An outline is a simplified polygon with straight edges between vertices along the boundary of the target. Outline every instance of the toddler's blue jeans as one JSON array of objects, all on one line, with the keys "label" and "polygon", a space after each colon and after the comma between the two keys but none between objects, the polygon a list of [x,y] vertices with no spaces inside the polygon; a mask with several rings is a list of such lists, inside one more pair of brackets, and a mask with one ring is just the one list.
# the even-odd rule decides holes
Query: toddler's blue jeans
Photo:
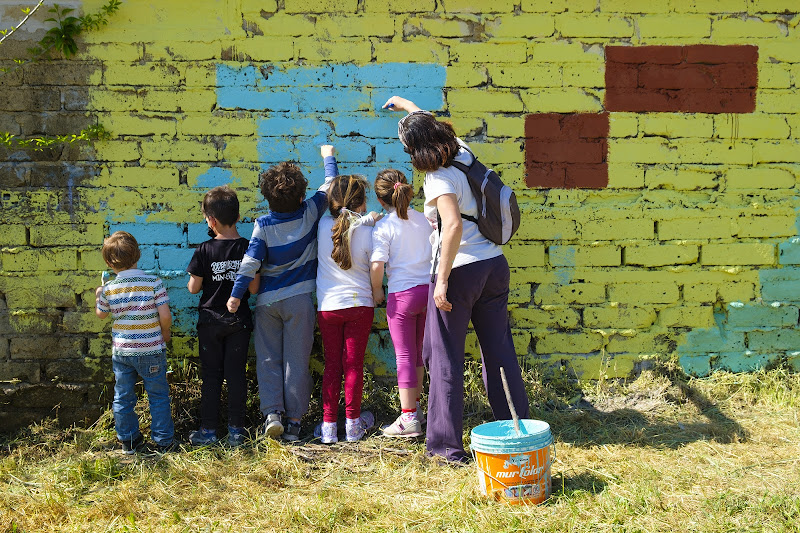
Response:
[{"label": "toddler's blue jeans", "polygon": [[172,419],[168,384],[166,376],[166,350],[159,355],[145,356],[112,356],[112,368],[115,376],[114,400],[112,405],[117,436],[120,441],[131,441],[137,438],[140,434],[138,417],[134,410],[137,400],[135,385],[139,376],[142,378],[148,397],[151,419],[151,437],[157,445],[166,446],[173,442],[174,434],[174,425]]}]

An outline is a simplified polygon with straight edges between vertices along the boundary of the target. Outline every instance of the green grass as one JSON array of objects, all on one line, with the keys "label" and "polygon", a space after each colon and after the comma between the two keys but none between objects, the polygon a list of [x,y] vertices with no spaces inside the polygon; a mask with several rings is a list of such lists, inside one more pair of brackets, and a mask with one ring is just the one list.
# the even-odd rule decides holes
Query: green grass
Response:
[{"label": "green grass", "polygon": [[[556,439],[557,457],[553,467],[553,496],[544,505],[514,507],[489,501],[479,494],[474,468],[455,468],[426,460],[422,442],[398,442],[373,436],[362,442],[328,447],[310,442],[293,447],[265,440],[238,451],[223,447],[189,449],[175,454],[124,456],[114,450],[113,419],[107,412],[93,427],[60,429],[50,422],[32,426],[0,441],[0,531],[313,531],[317,532],[402,531],[686,532],[800,531],[800,376],[783,369],[739,375],[719,373],[705,379],[685,380],[674,369],[658,368],[627,384],[609,382],[581,384],[565,378],[541,382],[539,374],[528,370],[533,417],[549,421]],[[489,418],[477,367],[467,369],[466,429]],[[368,381],[366,404],[387,417],[396,406],[393,391]],[[185,406],[192,402],[186,391]]]}]

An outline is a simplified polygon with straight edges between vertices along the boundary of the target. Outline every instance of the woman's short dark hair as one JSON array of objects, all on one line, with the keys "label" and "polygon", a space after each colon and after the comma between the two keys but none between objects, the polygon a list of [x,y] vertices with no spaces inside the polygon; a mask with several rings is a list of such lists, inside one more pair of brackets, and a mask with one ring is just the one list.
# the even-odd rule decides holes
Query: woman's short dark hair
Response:
[{"label": "woman's short dark hair", "polygon": [[403,119],[401,124],[402,138],[406,152],[410,154],[412,165],[420,171],[434,171],[441,167],[449,167],[460,149],[454,129],[450,123],[438,121],[430,113],[412,113]]},{"label": "woman's short dark hair", "polygon": [[287,213],[295,211],[300,208],[302,202],[305,197],[308,182],[297,165],[289,162],[282,162],[261,173],[259,177],[259,184],[262,194],[267,201],[271,211]]}]

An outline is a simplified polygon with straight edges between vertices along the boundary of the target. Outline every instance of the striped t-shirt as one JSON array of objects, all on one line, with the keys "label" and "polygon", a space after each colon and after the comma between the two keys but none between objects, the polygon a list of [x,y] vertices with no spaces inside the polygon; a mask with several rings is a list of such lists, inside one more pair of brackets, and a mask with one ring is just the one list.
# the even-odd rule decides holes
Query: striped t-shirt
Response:
[{"label": "striped t-shirt", "polygon": [[104,285],[97,302],[97,308],[103,312],[110,312],[113,318],[112,335],[112,355],[133,356],[159,355],[166,347],[162,335],[157,307],[168,304],[169,298],[160,278],[138,269],[129,269],[118,273],[117,277]]},{"label": "striped t-shirt", "polygon": [[261,273],[260,284],[255,305],[264,306],[298,295],[312,292],[316,289],[317,257],[317,234],[319,221],[328,207],[327,190],[331,182],[338,174],[338,167],[334,156],[324,157],[325,181],[313,196],[303,201],[299,209],[289,213],[271,212],[256,219],[249,246],[242,259],[231,295],[241,299],[257,272]]}]

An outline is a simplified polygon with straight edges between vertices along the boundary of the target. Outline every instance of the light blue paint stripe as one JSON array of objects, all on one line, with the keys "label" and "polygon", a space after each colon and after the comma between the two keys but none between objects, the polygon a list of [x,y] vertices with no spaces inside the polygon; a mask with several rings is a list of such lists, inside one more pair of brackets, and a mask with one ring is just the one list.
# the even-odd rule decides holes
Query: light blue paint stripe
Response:
[{"label": "light blue paint stripe", "polygon": [[138,267],[143,270],[152,270],[157,268],[155,253],[156,247],[148,245],[140,246],[141,257],[138,262]]},{"label": "light blue paint stripe", "polygon": [[301,90],[292,88],[295,105],[300,113],[306,112],[329,113],[335,114],[341,112],[366,111],[372,109],[374,101],[371,91],[348,88],[321,87],[311,87]]},{"label": "light blue paint stripe", "polygon": [[[287,138],[265,138],[257,142],[257,149],[259,157],[259,162],[300,161],[299,154],[291,140]],[[322,164],[320,156],[320,166]]]},{"label": "light blue paint stripe", "polygon": [[397,88],[375,89],[372,90],[372,98],[373,108],[378,112],[387,112],[381,111],[381,107],[391,96],[399,94],[412,101],[419,107],[426,110],[435,111],[441,110],[445,108],[445,104],[443,91],[439,88],[413,88],[395,87]]},{"label": "light blue paint stripe", "polygon": [[[332,143],[336,148],[336,158],[339,164],[346,163],[362,163],[372,158],[372,145],[364,139],[358,138],[338,138],[332,139]],[[298,154],[300,161],[314,164],[314,166],[322,163],[318,144],[298,140],[295,144],[295,150]]]},{"label": "light blue paint stripe", "polygon": [[212,167],[209,170],[197,177],[196,181],[193,185],[193,187],[198,188],[208,189],[224,185],[229,185],[234,186],[241,185],[241,180],[235,177],[230,169],[219,167]]},{"label": "light blue paint stripe", "polygon": [[183,229],[183,224],[163,223],[149,222],[151,223],[132,223],[112,224],[110,227],[110,232],[121,231],[126,231],[132,234],[136,239],[139,244],[174,244],[176,245],[185,244],[186,238]]},{"label": "light blue paint stripe", "polygon": [[263,76],[255,67],[251,66],[234,67],[229,65],[222,64],[218,64],[216,70],[216,87],[234,87],[251,86],[256,87],[264,80]]},{"label": "light blue paint stripe", "polygon": [[291,94],[286,92],[265,91],[254,88],[242,87],[222,87],[217,89],[217,103],[220,108],[227,109],[261,110],[276,111],[296,111],[296,103]]},{"label": "light blue paint stripe", "polygon": [[327,138],[333,136],[333,131],[330,125],[316,116],[310,115],[289,117],[284,115],[279,115],[257,120],[257,135],[265,137],[301,136],[319,138],[317,137]]},{"label": "light blue paint stripe", "polygon": [[400,113],[383,113],[376,116],[361,114],[337,114],[331,121],[337,136],[341,136],[356,135],[376,139],[383,139],[397,141],[397,127],[399,119],[404,115]]},{"label": "light blue paint stripe", "polygon": [[779,244],[779,264],[786,265],[796,265],[800,264],[800,238],[794,237],[790,241]]},{"label": "light blue paint stripe", "polygon": [[395,164],[402,163],[407,163],[409,160],[409,155],[404,152],[403,145],[398,141],[393,142],[378,142],[375,147],[376,151],[376,161]]},{"label": "light blue paint stripe", "polygon": [[160,247],[158,247],[158,265],[161,270],[185,270],[194,252],[194,248]]},{"label": "light blue paint stripe", "polygon": [[382,63],[380,64],[369,64],[359,68],[359,75],[361,84],[366,86],[387,88],[398,87],[428,87],[441,89],[444,85],[446,77],[446,68],[440,64],[408,63]]},{"label": "light blue paint stripe", "polygon": [[[202,223],[191,223],[187,225],[188,229],[188,245],[195,246],[210,239],[207,233],[208,229],[208,225],[204,222]],[[253,227],[252,221],[241,221],[236,224],[238,233],[241,237],[249,239],[252,233]],[[263,213],[248,213],[240,212],[243,218],[251,219]]]}]

